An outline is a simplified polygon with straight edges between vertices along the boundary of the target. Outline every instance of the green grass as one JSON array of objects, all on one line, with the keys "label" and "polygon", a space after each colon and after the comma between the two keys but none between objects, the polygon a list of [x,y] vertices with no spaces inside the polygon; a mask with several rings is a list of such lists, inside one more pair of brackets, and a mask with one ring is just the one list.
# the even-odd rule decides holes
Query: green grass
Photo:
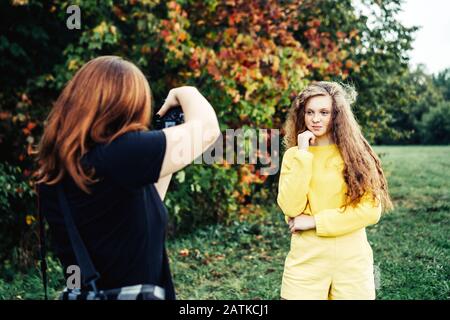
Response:
[{"label": "green grass", "polygon": [[[450,299],[450,146],[384,146],[375,148],[376,152],[381,155],[385,172],[388,177],[391,195],[396,206],[395,210],[383,217],[379,224],[368,228],[368,236],[373,248],[375,264],[378,271],[379,282],[377,292],[377,299]],[[266,220],[257,225],[239,224],[226,228],[222,226],[213,226],[196,232],[182,239],[169,243],[172,267],[176,288],[180,299],[278,299],[284,260],[289,247],[289,233],[279,210],[275,207],[271,210]],[[184,249],[189,249],[189,256],[182,256],[179,252]]]},{"label": "green grass", "polygon": [[[40,270],[38,266],[27,273],[21,273],[14,270],[8,263],[3,263],[2,278],[0,278],[0,300],[7,299],[25,300],[26,299],[44,299],[44,291],[41,277],[40,276]],[[47,267],[48,281],[48,293],[49,299],[57,299],[59,292],[63,289],[64,283],[62,268],[60,264],[53,256],[49,255],[47,258],[48,269]]]},{"label": "green grass", "polygon": [[[391,195],[396,209],[384,216],[378,224],[368,228],[368,236],[373,248],[376,267],[379,273],[378,299],[450,299],[450,293],[450,161],[450,146],[385,146],[374,148],[382,157],[383,166],[388,177]],[[226,227],[222,225],[211,226],[199,229],[190,234],[168,242],[169,257],[178,299],[278,299],[284,261],[289,248],[289,234],[281,213],[274,205],[263,220],[257,223],[243,222]],[[41,298],[42,292],[38,271],[34,270],[27,275],[16,274],[8,281],[0,280],[0,298],[15,299]],[[58,265],[52,261],[51,284],[51,295],[55,297],[60,286]]]},{"label": "green grass", "polygon": [[[177,291],[180,299],[277,299],[279,295],[279,286],[283,269],[283,263],[289,244],[289,235],[285,228],[285,224],[279,215],[273,215],[265,221],[255,224],[245,223],[236,223],[230,227],[219,226],[211,226],[203,230],[198,231],[182,239],[169,243],[172,270]],[[189,249],[189,255],[184,257],[181,253],[185,249]]]},{"label": "green grass", "polygon": [[389,180],[390,192],[397,209],[384,217],[378,225],[368,229],[368,235],[374,251],[375,264],[379,267],[381,274],[381,285],[377,293],[378,299],[450,299],[450,146],[415,146],[413,147],[380,147],[376,148],[377,153],[384,154],[382,160]]}]

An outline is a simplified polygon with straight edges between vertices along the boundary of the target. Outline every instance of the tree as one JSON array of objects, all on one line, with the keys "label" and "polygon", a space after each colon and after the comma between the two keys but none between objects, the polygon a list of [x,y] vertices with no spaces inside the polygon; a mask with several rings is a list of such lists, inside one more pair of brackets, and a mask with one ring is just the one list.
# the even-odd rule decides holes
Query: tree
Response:
[{"label": "tree", "polygon": [[440,89],[443,94],[446,101],[450,101],[450,68],[448,68],[434,76],[433,77],[433,81],[436,86]]},{"label": "tree", "polygon": [[[19,171],[4,169],[3,174],[32,188],[31,172],[34,168],[32,151],[42,132],[45,118],[53,102],[65,84],[84,63],[96,56],[110,54],[123,56],[137,64],[150,81],[157,109],[170,88],[181,85],[195,85],[206,95],[218,112],[221,128],[280,128],[293,98],[312,80],[328,79],[354,82],[360,93],[360,98],[354,110],[369,140],[378,142],[388,133],[395,141],[404,136],[409,129],[395,127],[409,111],[408,106],[414,92],[402,81],[408,76],[407,57],[414,28],[405,28],[395,18],[401,3],[397,0],[365,0],[359,5],[352,1],[210,0],[181,0],[168,2],[157,0],[79,1],[81,12],[81,30],[67,30],[66,2],[58,0],[3,2],[0,12],[0,23],[5,31],[0,37],[0,162],[8,168],[20,167]],[[201,165],[190,166],[176,175],[166,201],[171,217],[171,225],[174,230],[189,229],[201,223],[246,219],[256,214],[264,214],[263,203],[274,203],[275,178],[261,175],[259,164],[235,165],[224,163],[211,166]],[[22,226],[25,212],[33,212],[33,202],[15,201],[20,196],[8,193],[8,222]],[[374,22],[369,23],[369,14],[358,10],[362,6],[375,10]],[[22,230],[34,230],[32,223]]]}]

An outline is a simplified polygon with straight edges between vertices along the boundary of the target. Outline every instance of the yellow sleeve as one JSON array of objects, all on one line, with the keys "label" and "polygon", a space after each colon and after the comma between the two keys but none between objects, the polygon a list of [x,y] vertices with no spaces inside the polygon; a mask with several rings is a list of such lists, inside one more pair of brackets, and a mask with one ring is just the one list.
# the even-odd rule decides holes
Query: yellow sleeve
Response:
[{"label": "yellow sleeve", "polygon": [[307,151],[299,150],[298,147],[292,147],[286,151],[282,162],[278,190],[277,202],[284,214],[288,217],[293,217],[297,216],[303,212],[307,204],[307,195],[312,175],[312,170],[313,154]]},{"label": "yellow sleeve", "polygon": [[316,226],[316,233],[318,236],[329,237],[340,236],[377,223],[381,216],[382,207],[380,201],[374,202],[371,195],[370,197],[366,194],[356,206],[348,206],[344,212],[343,209],[326,209],[321,211],[314,215]]}]

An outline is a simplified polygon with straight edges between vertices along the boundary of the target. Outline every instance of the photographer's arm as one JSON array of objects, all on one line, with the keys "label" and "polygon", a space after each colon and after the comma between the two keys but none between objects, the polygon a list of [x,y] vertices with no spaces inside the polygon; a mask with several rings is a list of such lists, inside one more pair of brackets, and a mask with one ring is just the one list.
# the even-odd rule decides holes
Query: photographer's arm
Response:
[{"label": "photographer's arm", "polygon": [[162,116],[171,108],[179,104],[184,112],[185,123],[168,128],[162,129],[166,136],[166,150],[160,174],[160,178],[180,170],[189,164],[199,156],[217,140],[220,135],[220,130],[218,120],[215,112],[213,108],[203,95],[194,87],[182,87],[171,90],[164,104],[161,108],[158,113]]},{"label": "photographer's arm", "polygon": [[162,201],[163,199],[164,201],[165,196],[171,180],[172,176],[172,174],[170,174],[163,177],[159,178],[158,182],[154,184],[155,187]]}]

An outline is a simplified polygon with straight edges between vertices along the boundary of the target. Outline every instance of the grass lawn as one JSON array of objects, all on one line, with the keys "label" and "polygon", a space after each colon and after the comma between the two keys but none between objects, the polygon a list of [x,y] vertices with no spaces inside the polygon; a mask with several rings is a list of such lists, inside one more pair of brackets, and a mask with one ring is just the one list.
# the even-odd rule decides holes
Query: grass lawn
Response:
[{"label": "grass lawn", "polygon": [[[389,214],[384,216],[378,224],[367,229],[369,240],[373,247],[375,264],[377,272],[377,299],[450,299],[450,146],[381,146],[374,149],[381,156],[396,209]],[[171,262],[176,288],[180,299],[278,299],[284,261],[289,248],[289,233],[278,208],[274,207],[265,221],[259,224],[237,224],[231,227],[215,226],[199,230],[188,236],[169,243]]]},{"label": "grass lawn", "polygon": [[[374,148],[381,156],[396,209],[382,218],[378,224],[367,229],[369,240],[372,245],[379,284],[377,291],[377,299],[450,299],[450,146],[383,146]],[[168,242],[169,257],[178,299],[278,299],[284,261],[289,248],[289,233],[279,209],[275,206],[268,209],[267,217],[259,223],[236,223],[227,227],[220,225],[206,227]],[[0,280],[0,298],[14,299],[41,298],[43,293],[37,269],[28,275],[16,274],[11,281]],[[61,285],[60,276],[61,269],[57,263],[50,261],[51,296],[55,296]]]}]

